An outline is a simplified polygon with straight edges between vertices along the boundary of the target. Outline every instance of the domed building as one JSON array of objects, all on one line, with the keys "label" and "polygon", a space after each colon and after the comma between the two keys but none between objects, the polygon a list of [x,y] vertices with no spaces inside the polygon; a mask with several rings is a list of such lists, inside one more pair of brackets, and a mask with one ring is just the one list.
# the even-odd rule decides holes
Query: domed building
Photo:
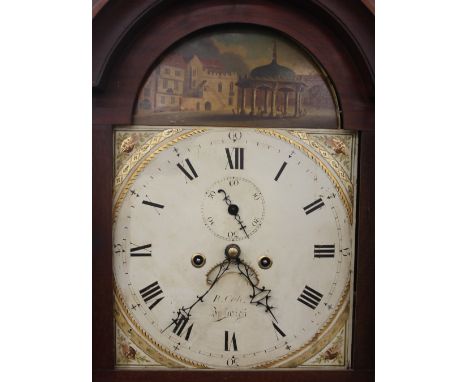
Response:
[{"label": "domed building", "polygon": [[240,91],[239,113],[243,115],[247,113],[247,103],[250,110],[248,114],[262,116],[292,116],[296,117],[302,114],[302,98],[301,94],[305,88],[306,84],[299,80],[293,70],[277,63],[277,50],[276,43],[274,41],[272,62],[269,64],[257,67],[252,70],[249,75],[239,80],[236,85],[239,87]]}]

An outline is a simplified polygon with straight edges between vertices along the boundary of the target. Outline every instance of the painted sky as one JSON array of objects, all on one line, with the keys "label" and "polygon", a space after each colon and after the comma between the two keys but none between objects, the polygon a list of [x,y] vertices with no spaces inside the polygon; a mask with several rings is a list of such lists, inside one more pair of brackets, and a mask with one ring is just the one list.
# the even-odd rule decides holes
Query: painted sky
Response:
[{"label": "painted sky", "polygon": [[212,33],[199,35],[187,41],[176,49],[176,51],[186,57],[196,54],[202,58],[214,58],[218,59],[223,63],[227,70],[239,72],[241,75],[248,74],[254,67],[268,64],[272,61],[273,43],[276,39],[277,45],[277,60],[278,64],[291,68],[298,74],[302,75],[306,74],[311,75],[317,72],[313,62],[307,54],[293,42],[284,38],[280,35],[273,34],[268,32],[248,31],[244,32]]}]

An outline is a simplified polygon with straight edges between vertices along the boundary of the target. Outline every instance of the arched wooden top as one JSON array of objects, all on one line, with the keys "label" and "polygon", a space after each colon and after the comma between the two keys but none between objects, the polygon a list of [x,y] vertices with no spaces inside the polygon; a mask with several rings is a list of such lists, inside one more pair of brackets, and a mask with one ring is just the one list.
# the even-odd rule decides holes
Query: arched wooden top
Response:
[{"label": "arched wooden top", "polygon": [[[92,12],[93,18],[98,14],[103,7],[103,6],[107,4],[111,0],[93,0],[92,4]],[[375,1],[373,0],[361,0],[364,5],[373,13],[371,14],[375,14]]]},{"label": "arched wooden top", "polygon": [[314,54],[329,74],[337,90],[343,110],[343,126],[348,129],[373,130],[374,55],[373,44],[373,16],[359,0],[338,1],[294,0],[288,2],[272,0],[239,1],[217,0],[202,0],[195,2],[180,0],[143,0],[135,2],[117,0],[106,3],[96,2],[102,6],[93,21],[93,99],[94,105],[93,122],[103,124],[131,124],[134,104],[140,88],[157,59],[174,44],[194,32],[226,23],[260,25],[275,29],[285,34]]}]

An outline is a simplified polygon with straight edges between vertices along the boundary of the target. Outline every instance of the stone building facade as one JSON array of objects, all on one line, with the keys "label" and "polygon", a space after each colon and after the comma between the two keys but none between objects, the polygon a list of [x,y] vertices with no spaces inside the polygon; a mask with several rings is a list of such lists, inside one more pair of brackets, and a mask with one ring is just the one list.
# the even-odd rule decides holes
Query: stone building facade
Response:
[{"label": "stone building facade", "polygon": [[150,75],[141,92],[137,106],[137,114],[149,114],[168,111],[197,111],[234,112],[237,108],[237,102],[238,94],[236,84],[239,76],[234,72],[226,72],[222,64],[217,60],[209,60],[201,59],[195,55],[186,61],[181,55],[174,54],[165,58]]}]

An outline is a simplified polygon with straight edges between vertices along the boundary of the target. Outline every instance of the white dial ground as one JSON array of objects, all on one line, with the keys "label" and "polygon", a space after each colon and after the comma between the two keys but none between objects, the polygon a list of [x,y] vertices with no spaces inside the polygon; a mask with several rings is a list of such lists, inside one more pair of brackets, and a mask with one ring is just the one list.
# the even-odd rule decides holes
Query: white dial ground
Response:
[{"label": "white dial ground", "polygon": [[[114,230],[114,272],[118,297],[134,327],[164,355],[186,366],[200,365],[214,368],[245,367],[278,364],[293,357],[312,343],[315,336],[334,320],[349,286],[351,266],[352,230],[347,211],[331,178],[317,162],[286,140],[250,129],[236,129],[236,142],[231,139],[231,129],[211,129],[197,134],[183,134],[150,160],[143,161],[128,181],[118,206]],[[238,244],[240,255],[229,259],[225,248],[231,244]]]}]

